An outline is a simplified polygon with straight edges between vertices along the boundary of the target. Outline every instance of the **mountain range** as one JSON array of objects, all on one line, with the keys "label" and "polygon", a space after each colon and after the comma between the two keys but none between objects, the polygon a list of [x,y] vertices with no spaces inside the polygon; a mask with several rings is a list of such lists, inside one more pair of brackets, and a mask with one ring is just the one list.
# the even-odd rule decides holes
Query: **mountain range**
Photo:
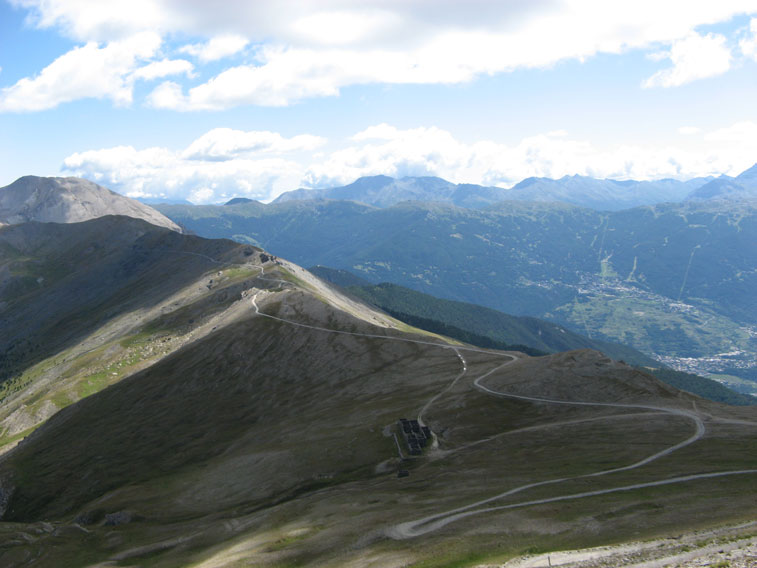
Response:
[{"label": "mountain range", "polygon": [[[376,565],[396,567],[422,563],[433,566],[496,562],[532,551],[649,536],[696,527],[706,511],[707,524],[737,521],[743,500],[754,494],[754,434],[745,424],[756,419],[754,407],[727,407],[683,392],[588,348],[540,357],[473,347],[411,327],[330,286],[299,267],[248,244],[185,235],[127,217],[109,216],[78,223],[22,223],[0,229],[0,259],[23,284],[3,288],[2,351],[12,353],[0,408],[3,454],[0,460],[0,562],[4,566],[152,565],[156,567],[262,565],[356,565],[368,558]],[[401,418],[418,418],[432,440],[420,451],[405,441]]]},{"label": "mountain range", "polygon": [[[540,356],[473,346],[411,325],[322,280],[292,263],[251,244],[184,234],[124,215],[108,215],[77,223],[19,222],[0,228],[0,372],[0,565],[11,567],[153,566],[157,568],[312,565],[325,566],[467,566],[497,563],[532,552],[643,538],[740,521],[754,492],[756,407],[729,407],[680,391],[633,367],[586,348]],[[409,315],[451,316],[462,328],[502,331],[504,321],[520,336],[565,349],[585,339],[557,326],[430,298],[392,285],[362,285],[366,298]],[[307,202],[266,206],[254,202],[222,207],[236,215],[240,208],[308,211]],[[439,217],[450,206],[435,206],[422,214]],[[531,215],[549,213],[540,205],[529,209]],[[346,209],[367,206],[333,201]]]},{"label": "mountain range", "polygon": [[666,179],[649,181],[598,179],[586,176],[575,175],[554,179],[542,177],[526,178],[509,189],[471,184],[455,184],[437,177],[406,177],[397,179],[382,175],[363,177],[346,186],[318,189],[298,189],[282,193],[273,203],[282,203],[294,200],[328,199],[335,200],[349,200],[384,208],[406,201],[447,203],[466,208],[479,209],[505,201],[561,202],[602,211],[613,211],[668,202],[679,202],[691,199],[734,199],[757,198],[757,164],[734,178],[728,176],[695,178],[685,181]]},{"label": "mountain range", "polygon": [[[547,318],[593,338],[627,344],[681,370],[751,378],[756,349],[757,304],[754,243],[757,238],[757,208],[754,201],[711,199],[642,207],[613,212],[601,212],[564,204],[509,201],[476,210],[440,203],[404,202],[384,209],[346,200],[289,201],[267,205],[255,202],[223,206],[158,206],[168,217],[202,236],[230,238],[262,247],[297,262],[350,270],[374,283],[391,282],[443,298],[465,301],[513,314]],[[740,386],[752,390],[750,381]]]}]

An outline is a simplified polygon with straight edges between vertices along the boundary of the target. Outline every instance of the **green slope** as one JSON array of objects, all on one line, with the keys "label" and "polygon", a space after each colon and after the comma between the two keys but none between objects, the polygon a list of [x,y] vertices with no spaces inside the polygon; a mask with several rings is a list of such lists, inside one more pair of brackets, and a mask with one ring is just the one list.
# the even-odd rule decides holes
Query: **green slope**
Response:
[{"label": "green slope", "polygon": [[637,366],[656,369],[652,372],[657,378],[675,387],[714,401],[735,405],[757,405],[757,398],[737,392],[714,380],[692,374],[659,367],[658,362],[627,346],[588,339],[556,324],[535,318],[513,316],[477,305],[437,298],[397,285],[386,283],[371,285],[361,278],[347,271],[318,266],[310,269],[316,275],[343,287],[353,294],[411,325],[482,347],[523,351],[531,355],[585,348],[597,349],[617,360],[622,360]]},{"label": "green slope", "polygon": [[131,375],[211,330],[212,322],[237,300],[245,282],[259,274],[260,250],[228,240],[210,240],[178,233],[127,217],[104,217],[77,224],[28,223],[0,228],[0,358],[0,449],[6,449],[57,411]]},{"label": "green slope", "polygon": [[[260,317],[249,307],[243,316],[134,375],[58,413],[0,463],[0,484],[7,506],[0,528],[0,559],[4,566],[48,566],[135,565],[162,568],[185,566],[350,566],[370,558],[378,565],[474,566],[482,562],[499,563],[528,551],[604,544],[745,519],[749,514],[737,505],[755,495],[752,475],[627,491],[546,506],[530,505],[462,519],[418,539],[395,540],[386,536],[395,524],[471,504],[517,486],[548,481],[509,499],[514,503],[710,472],[756,468],[754,432],[716,419],[708,422],[709,437],[644,467],[556,484],[553,480],[626,466],[691,437],[692,422],[678,415],[604,407],[538,404],[486,395],[474,388],[473,379],[503,365],[502,355],[465,351],[468,373],[459,381],[461,365],[454,351],[431,345],[396,341],[403,334],[354,319],[300,285],[270,280],[253,282],[262,312],[310,327]],[[536,395],[574,396],[614,404],[654,404],[676,409],[698,408],[716,418],[754,419],[753,409],[732,409],[683,394],[630,367],[610,361],[594,351],[584,350],[522,360],[487,379],[488,386]],[[433,458],[400,463],[391,430],[399,416],[413,416],[432,399],[425,417],[443,449]],[[286,271],[275,267],[268,277],[287,280]],[[409,469],[410,477],[397,478],[399,466]]]},{"label": "green slope", "polygon": [[681,372],[670,369],[659,368],[651,371],[653,375],[662,381],[679,389],[696,394],[701,397],[731,405],[757,405],[757,397],[737,392],[715,380],[699,376],[689,373]]},{"label": "green slope", "polygon": [[[362,281],[350,273],[321,267],[314,267],[309,270],[318,276],[344,287],[353,294],[401,319],[412,318],[411,324],[426,328],[420,321],[425,320],[426,325],[450,326],[477,336],[511,346],[525,346],[545,353],[587,348],[599,350],[616,359],[643,366],[656,366],[656,361],[631,348],[607,342],[591,340],[554,323],[526,316],[512,316],[499,311],[469,303],[441,299],[394,284],[386,283],[375,285],[354,283]],[[443,332],[440,327],[432,331]]]},{"label": "green slope", "polygon": [[[304,270],[244,245],[178,236],[183,248],[165,249],[159,232],[153,247],[136,247],[128,238],[115,248],[128,258],[131,250],[152,260],[136,267],[127,283],[142,282],[111,299],[116,321],[86,329],[86,299],[70,298],[70,309],[82,312],[81,343],[50,346],[52,366],[60,374],[73,355],[78,371],[100,377],[99,365],[113,363],[114,382],[63,408],[0,460],[0,564],[4,567],[148,566],[154,568],[264,566],[357,566],[369,559],[376,566],[470,566],[501,563],[524,552],[634,540],[747,519],[752,512],[742,504],[755,496],[754,476],[742,470],[757,468],[754,408],[727,407],[678,391],[643,372],[588,349],[516,360],[503,353],[466,348],[411,329],[322,283]],[[418,538],[394,538],[396,524],[476,504],[482,500],[518,506],[451,520],[452,524]],[[439,446],[415,460],[402,460],[394,436],[398,417],[422,417],[436,435]],[[155,279],[141,280],[139,276],[181,269],[175,258],[187,256],[189,275],[177,292],[167,293]],[[122,373],[131,349],[160,351],[160,355]],[[50,293],[85,268],[72,262],[48,288]],[[692,408],[706,418],[707,437],[694,441]],[[495,393],[554,398],[580,404],[555,404],[499,396]],[[204,268],[191,265],[215,247],[223,254]],[[627,467],[674,446],[677,451],[639,467]],[[15,311],[36,304],[40,296],[13,299]],[[110,260],[94,258],[87,268],[100,275]],[[728,478],[688,478],[709,471],[730,472]],[[57,386],[63,375],[46,376],[43,386]],[[608,493],[565,500],[588,490]],[[687,482],[656,486],[681,476]],[[477,377],[494,392],[479,389]],[[411,473],[398,478],[398,468]],[[533,500],[556,499],[540,505]]]},{"label": "green slope", "polygon": [[[663,359],[666,363],[701,372],[716,372],[719,367],[751,368],[757,358],[757,246],[757,209],[754,202],[716,202],[669,204],[605,213],[560,204],[507,202],[478,211],[440,204],[405,203],[382,209],[344,201],[297,201],[267,205],[251,204],[229,207],[162,206],[160,211],[204,236],[227,237],[260,245],[292,261],[351,270],[373,283],[391,282],[440,297],[475,303],[513,314],[546,317],[593,339],[622,343]],[[720,353],[744,352],[737,362],[717,359]]]}]

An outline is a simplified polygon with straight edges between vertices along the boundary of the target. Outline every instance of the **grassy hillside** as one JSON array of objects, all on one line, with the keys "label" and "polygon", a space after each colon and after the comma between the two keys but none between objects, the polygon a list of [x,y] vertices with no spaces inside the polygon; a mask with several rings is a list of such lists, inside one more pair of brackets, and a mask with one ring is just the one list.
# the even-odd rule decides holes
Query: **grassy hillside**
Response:
[{"label": "grassy hillside", "polygon": [[[474,389],[472,380],[503,364],[502,355],[464,352],[470,374],[449,389],[461,365],[453,350],[380,338],[374,335],[401,337],[397,332],[370,326],[333,309],[301,287],[258,282],[269,291],[256,292],[263,312],[310,325],[349,330],[353,335],[335,334],[249,314],[123,381],[60,412],[0,463],[1,486],[10,496],[1,531],[5,566],[19,565],[33,549],[37,566],[82,566],[107,561],[150,566],[349,565],[369,556],[382,566],[471,564],[501,560],[525,552],[651,536],[703,524],[728,521],[743,518],[735,504],[755,491],[750,476],[735,476],[727,482],[696,480],[688,485],[623,491],[559,506],[529,506],[474,516],[414,540],[387,538],[397,523],[430,515],[492,496],[519,485],[628,465],[691,436],[690,421],[666,414],[537,404],[488,396]],[[601,402],[691,408],[691,399],[629,367],[614,364],[589,350],[525,360],[488,378],[487,385],[529,395],[592,397]],[[754,467],[753,435],[715,421],[707,427],[710,437],[668,459],[624,473],[537,487],[505,504],[699,473],[714,462],[720,470]],[[403,464],[410,477],[397,478],[397,447],[390,433],[398,416],[413,416],[431,399],[425,419],[440,437],[440,452]],[[24,538],[43,520],[53,528],[30,542]],[[698,399],[697,404],[707,412],[724,417],[721,407]]]},{"label": "grassy hillside", "polygon": [[[757,272],[757,249],[751,245],[757,238],[757,210],[751,202],[723,202],[671,204],[605,213],[558,204],[509,202],[476,211],[438,204],[405,203],[382,209],[341,201],[296,201],[269,205],[253,204],[225,207],[161,206],[161,211],[202,235],[231,238],[262,246],[294,261],[351,270],[373,283],[391,282],[439,297],[466,301],[517,315],[529,315],[553,320],[592,339],[626,344],[677,368],[709,373],[728,366],[746,370],[753,367],[757,350]],[[741,352],[736,361],[723,359],[719,354]]]},{"label": "grassy hillside", "polygon": [[[586,348],[601,350],[615,359],[622,359],[630,363],[640,365],[655,365],[655,361],[631,348],[600,341],[593,341],[556,324],[535,318],[522,316],[513,316],[488,308],[468,303],[441,299],[394,284],[386,283],[371,285],[346,271],[339,271],[322,267],[315,267],[310,269],[314,274],[347,288],[351,293],[399,318],[415,318],[413,326],[425,319],[426,325],[450,326],[473,335],[499,342],[501,346],[525,346],[544,353]],[[453,333],[448,335],[462,339]]]},{"label": "grassy hillside", "polygon": [[127,217],[107,217],[76,224],[48,224],[28,223],[0,229],[0,291],[0,451],[8,448],[55,412],[144,368],[186,344],[208,333],[225,311],[238,299],[245,282],[260,273],[260,251],[251,246],[184,235]]},{"label": "grassy hillside", "polygon": [[[534,356],[551,352],[588,348],[599,350],[617,360],[622,360],[634,365],[647,368],[656,368],[660,364],[630,347],[589,339],[550,322],[527,317],[516,317],[477,305],[440,299],[393,284],[370,285],[367,281],[347,271],[314,266],[310,271],[322,278],[344,287],[351,293],[389,313],[393,316],[413,326],[445,335],[472,344],[487,348],[519,350]],[[718,402],[739,405],[757,405],[757,398],[736,392],[714,380],[669,369],[659,368],[653,372],[657,378],[678,388]]]},{"label": "grassy hillside", "polygon": [[662,381],[677,388],[717,402],[733,405],[757,405],[757,397],[737,392],[715,380],[670,369],[659,368],[652,371],[653,375]]},{"label": "grassy hillside", "polygon": [[[91,370],[119,350],[159,348],[167,336],[184,338],[173,347],[116,378],[113,383],[60,410],[0,460],[0,564],[7,567],[121,565],[162,567],[197,566],[355,566],[369,560],[377,566],[464,566],[502,562],[519,554],[642,538],[746,519],[752,512],[739,506],[754,497],[757,448],[755,408],[726,407],[683,393],[634,368],[587,349],[539,357],[521,357],[469,347],[413,329],[328,286],[293,264],[233,243],[225,265],[216,264],[178,293],[156,303],[152,319],[143,315],[144,305],[130,314],[144,318],[133,328],[117,326],[118,336],[94,328],[83,343],[100,341],[98,350],[81,352],[69,345],[51,356],[59,362],[69,357]],[[400,417],[422,419],[436,438],[421,455],[409,460],[396,426]],[[420,527],[422,537],[407,531],[406,523]],[[134,289],[145,304],[148,288]],[[443,521],[438,527],[422,519],[429,516]],[[58,376],[43,384],[53,386],[66,377]]]}]

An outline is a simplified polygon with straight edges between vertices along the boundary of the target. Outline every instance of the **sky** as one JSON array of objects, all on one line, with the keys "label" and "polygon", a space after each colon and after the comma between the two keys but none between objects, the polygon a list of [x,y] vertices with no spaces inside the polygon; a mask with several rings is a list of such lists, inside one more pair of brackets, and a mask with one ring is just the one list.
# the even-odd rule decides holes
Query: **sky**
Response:
[{"label": "sky", "polygon": [[214,203],[238,196],[267,201],[290,189],[344,185],[364,175],[437,176],[456,182],[509,187],[529,176],[559,177],[576,174],[615,179],[683,179],[711,175],[736,175],[757,162],[757,0],[467,0],[278,0],[274,2],[183,0],[0,0],[0,187],[24,175],[84,177],[126,195]]}]

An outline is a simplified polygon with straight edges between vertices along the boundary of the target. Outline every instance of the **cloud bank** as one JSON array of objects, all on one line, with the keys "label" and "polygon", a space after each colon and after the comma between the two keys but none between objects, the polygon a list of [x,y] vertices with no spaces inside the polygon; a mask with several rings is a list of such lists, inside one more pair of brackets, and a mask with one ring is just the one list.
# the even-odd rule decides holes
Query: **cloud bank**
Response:
[{"label": "cloud bank", "polygon": [[589,141],[573,139],[563,130],[526,137],[512,146],[484,140],[466,145],[449,132],[432,126],[401,130],[387,123],[371,126],[342,141],[331,141],[309,134],[287,137],[268,131],[242,131],[225,128],[214,129],[191,141],[184,149],[150,148],[140,150],[127,146],[77,152],[65,159],[62,169],[65,174],[85,177],[133,197],[147,196],[189,199],[197,203],[213,203],[240,196],[266,201],[296,187],[326,187],[350,183],[360,176],[381,174],[395,177],[433,175],[455,182],[508,187],[530,176],[557,178],[577,174],[616,179],[656,179],[670,177],[682,179],[723,173],[735,175],[752,165],[757,154],[757,123],[746,121],[708,132],[692,127],[681,127],[687,139],[695,142],[694,149],[684,150],[669,147],[623,146],[600,150]]},{"label": "cloud bank", "polygon": [[[15,6],[28,11],[31,24],[43,29],[51,29],[81,43],[35,75],[0,90],[0,111],[35,111],[85,97],[109,98],[116,104],[131,103],[135,79],[154,80],[162,75],[146,69],[167,55],[158,51],[158,44],[175,59],[194,56],[196,65],[222,65],[197,83],[186,62],[169,74],[181,76],[155,86],[144,102],[156,108],[183,111],[221,110],[244,105],[286,106],[311,97],[337,96],[344,87],[369,84],[460,84],[478,77],[524,69],[548,67],[569,60],[584,60],[600,54],[618,54],[634,50],[654,50],[660,60],[669,59],[671,64],[641,82],[646,87],[673,87],[722,74],[732,66],[734,57],[755,58],[754,28],[750,37],[730,39],[718,34],[697,32],[698,28],[727,21],[740,14],[755,14],[754,0],[723,0],[708,2],[638,0],[630,4],[595,0],[534,0],[530,2],[477,1],[476,6],[450,0],[346,2],[342,0],[264,2],[184,0],[134,0],[128,3],[98,3],[85,0],[10,0]],[[65,73],[88,64],[107,73],[103,79],[94,71],[88,76],[75,76],[70,86],[60,79]],[[131,60],[122,46],[151,36],[152,42],[136,47]],[[179,43],[177,38],[195,38],[201,41]],[[85,87],[89,80],[95,86],[90,92]]]}]

